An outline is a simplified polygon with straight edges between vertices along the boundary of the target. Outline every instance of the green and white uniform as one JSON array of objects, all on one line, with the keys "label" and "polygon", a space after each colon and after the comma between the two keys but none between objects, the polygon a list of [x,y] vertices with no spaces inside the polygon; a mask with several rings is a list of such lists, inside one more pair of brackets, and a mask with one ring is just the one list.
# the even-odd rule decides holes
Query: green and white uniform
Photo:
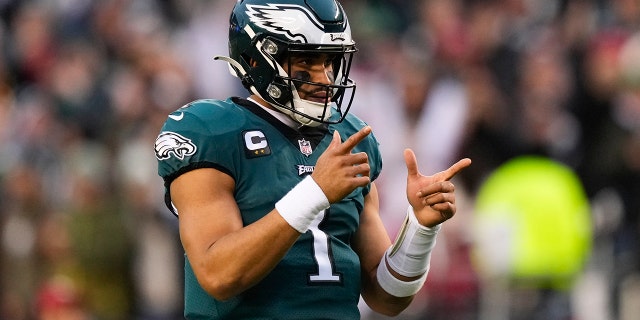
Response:
[{"label": "green and white uniform", "polygon": [[[243,224],[248,225],[263,217],[274,208],[276,202],[313,170],[318,158],[329,145],[334,131],[338,129],[343,141],[366,125],[350,113],[341,123],[316,127],[303,127],[298,130],[290,128],[251,101],[237,98],[224,100],[198,100],[176,111],[169,116],[158,137],[155,147],[159,165],[159,175],[165,180],[167,205],[178,215],[170,202],[169,186],[176,177],[190,170],[206,167],[215,168],[231,176],[235,181],[234,196],[241,213]],[[301,235],[280,263],[260,283],[231,299],[221,302],[207,294],[198,283],[186,256],[185,271],[185,316],[189,319],[359,319],[358,305],[361,284],[359,258],[350,246],[350,241],[359,226],[359,217],[364,205],[364,196],[370,191],[368,187],[357,189],[340,202],[331,205],[305,234]],[[368,154],[372,181],[379,175],[382,164],[377,139],[371,134],[354,148],[353,153],[363,151]]]}]

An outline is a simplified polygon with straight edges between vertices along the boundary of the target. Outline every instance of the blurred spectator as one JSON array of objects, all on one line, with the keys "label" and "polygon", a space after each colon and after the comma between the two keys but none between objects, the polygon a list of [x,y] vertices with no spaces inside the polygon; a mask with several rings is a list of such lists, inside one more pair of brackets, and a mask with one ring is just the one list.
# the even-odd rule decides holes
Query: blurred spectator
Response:
[{"label": "blurred spectator", "polygon": [[88,320],[92,318],[85,310],[81,295],[70,280],[63,277],[54,277],[46,282],[38,289],[36,299],[36,309],[37,314],[36,319],[41,320]]},{"label": "blurred spectator", "polygon": [[131,273],[132,246],[130,224],[131,217],[125,216],[116,193],[111,192],[108,173],[109,158],[103,146],[95,144],[85,143],[68,149],[65,162],[70,190],[70,197],[68,205],[63,211],[67,216],[67,224],[70,240],[70,246],[75,259],[69,275],[84,294],[88,307],[99,319],[126,319],[133,311],[133,301]]}]

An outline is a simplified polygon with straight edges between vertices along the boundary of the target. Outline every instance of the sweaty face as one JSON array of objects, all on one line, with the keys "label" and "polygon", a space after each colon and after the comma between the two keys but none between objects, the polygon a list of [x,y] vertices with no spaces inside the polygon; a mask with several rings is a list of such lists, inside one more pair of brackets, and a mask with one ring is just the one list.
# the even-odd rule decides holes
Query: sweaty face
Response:
[{"label": "sweaty face", "polygon": [[293,83],[296,88],[301,99],[321,103],[327,103],[331,98],[333,92],[328,85],[333,84],[335,80],[333,66],[336,56],[322,53],[292,53],[282,66],[293,80]]}]

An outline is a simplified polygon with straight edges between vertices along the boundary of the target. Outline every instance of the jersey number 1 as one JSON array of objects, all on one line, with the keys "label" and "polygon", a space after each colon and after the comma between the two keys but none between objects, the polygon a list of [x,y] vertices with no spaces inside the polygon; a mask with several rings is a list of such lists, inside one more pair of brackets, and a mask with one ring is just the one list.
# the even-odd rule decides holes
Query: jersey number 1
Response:
[{"label": "jersey number 1", "polygon": [[309,274],[309,283],[325,283],[329,282],[334,283],[339,283],[342,281],[340,273],[336,273],[334,262],[329,244],[329,239],[327,234],[323,231],[319,229],[319,225],[325,217],[326,210],[322,210],[312,223],[309,229],[312,233],[313,237],[313,250],[314,256],[318,269],[318,274]]}]

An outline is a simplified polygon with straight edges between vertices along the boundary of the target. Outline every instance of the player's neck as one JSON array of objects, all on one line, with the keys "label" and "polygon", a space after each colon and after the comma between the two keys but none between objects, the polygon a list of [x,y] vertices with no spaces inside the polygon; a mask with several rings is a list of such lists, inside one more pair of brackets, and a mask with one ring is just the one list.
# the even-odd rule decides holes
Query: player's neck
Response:
[{"label": "player's neck", "polygon": [[298,129],[301,125],[301,124],[297,122],[290,117],[276,110],[266,102],[258,97],[253,95],[247,98],[247,100],[251,101],[265,110],[270,114],[283,123],[289,127],[294,129]]}]

